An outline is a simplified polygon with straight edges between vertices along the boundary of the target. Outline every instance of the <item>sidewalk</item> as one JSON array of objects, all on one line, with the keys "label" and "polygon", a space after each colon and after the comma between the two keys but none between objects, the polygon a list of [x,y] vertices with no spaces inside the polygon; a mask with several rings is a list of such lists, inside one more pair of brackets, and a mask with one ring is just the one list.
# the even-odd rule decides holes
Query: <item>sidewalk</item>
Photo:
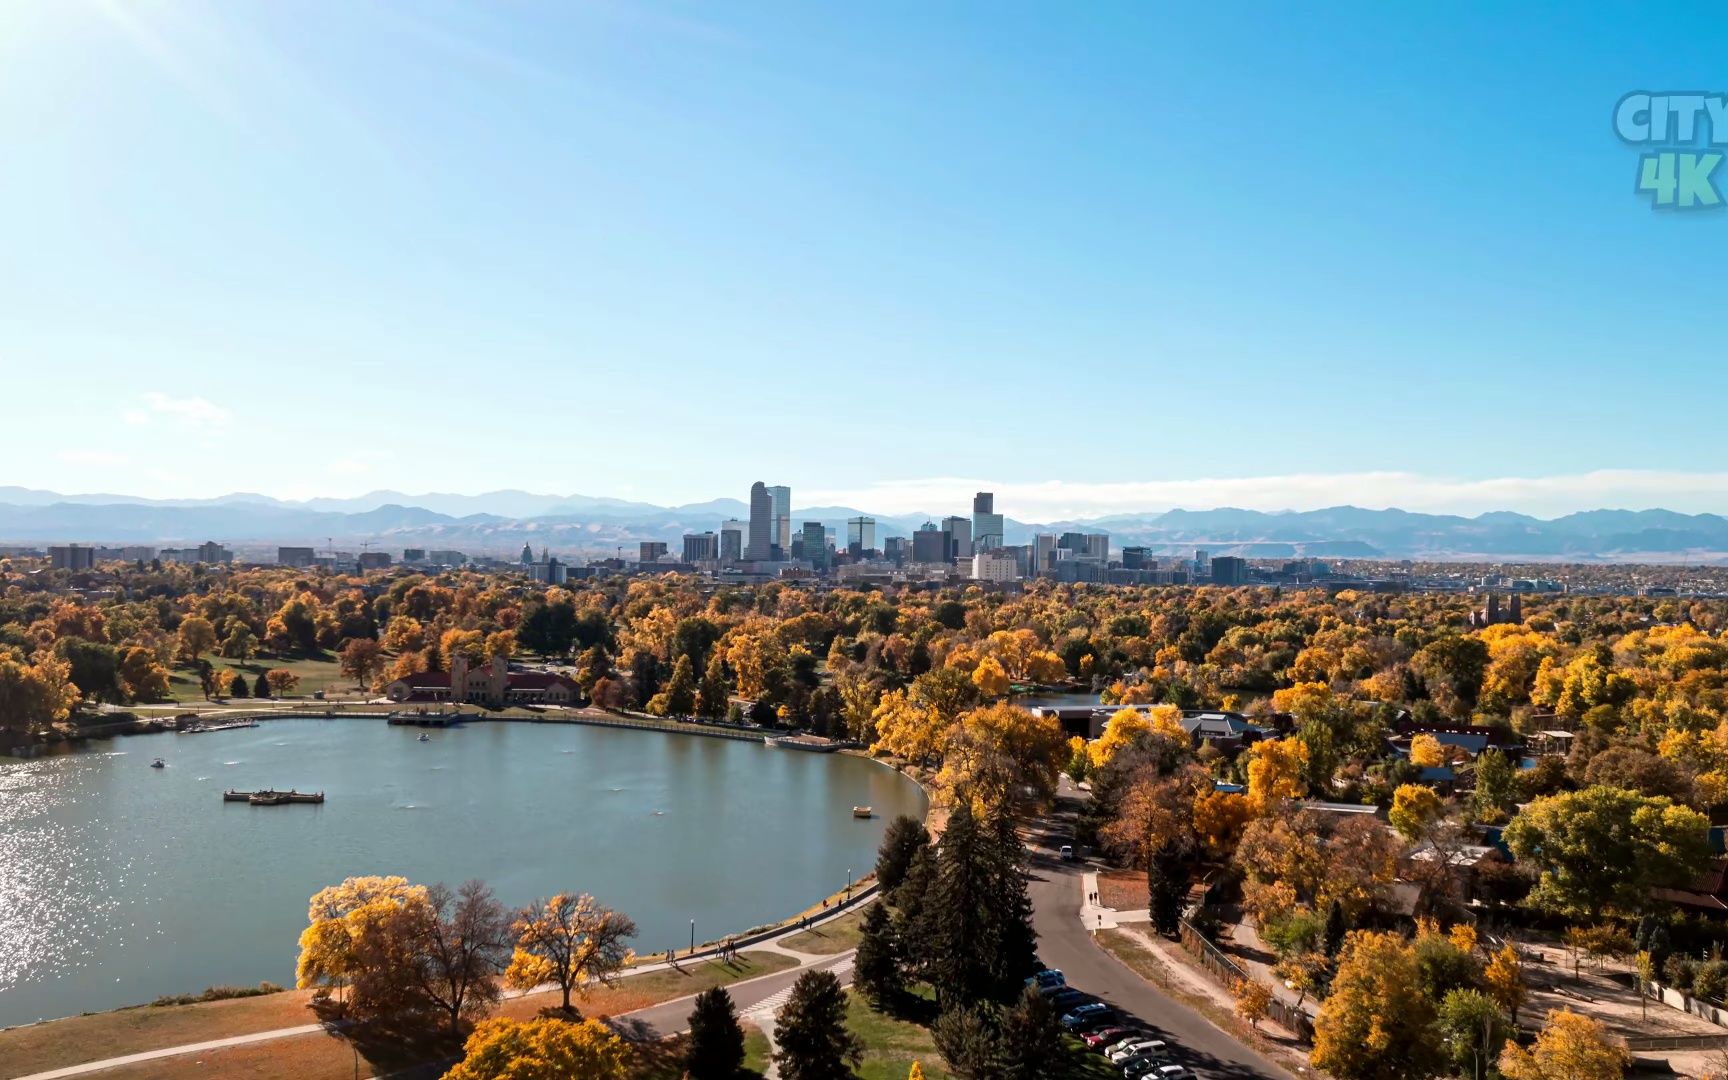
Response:
[{"label": "sidewalk", "polygon": [[[17,1077],[12,1080],[63,1080],[132,1064],[329,1031],[325,1024],[313,1023],[134,1053]],[[851,971],[851,951],[838,954],[811,954],[787,948],[780,941],[832,921],[863,906],[868,894],[860,894],[852,903],[834,907],[819,918],[811,918],[807,925],[798,920],[747,946],[736,948],[739,953],[770,953],[789,957],[797,961],[797,967],[732,984],[728,989],[736,993],[754,983],[788,976],[820,964],[831,964],[838,975]],[[621,978],[678,968],[680,964],[714,958],[720,953],[716,947],[679,957],[674,963],[659,961],[637,965],[620,974]],[[784,991],[750,1007],[752,1018],[772,1001],[763,1030],[772,1032],[773,1015],[784,1002]],[[505,1001],[559,989],[551,983],[529,989],[505,991]],[[677,998],[625,1014],[620,1019],[634,1016],[687,999]]]}]

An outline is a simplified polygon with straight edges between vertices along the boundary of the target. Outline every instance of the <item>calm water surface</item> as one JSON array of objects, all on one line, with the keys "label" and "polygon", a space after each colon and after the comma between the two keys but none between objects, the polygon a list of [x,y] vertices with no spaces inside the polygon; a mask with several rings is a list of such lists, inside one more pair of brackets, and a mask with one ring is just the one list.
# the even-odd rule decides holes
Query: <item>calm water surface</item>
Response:
[{"label": "calm water surface", "polygon": [[[0,765],[0,1026],[137,1003],[218,984],[292,983],[296,946],[311,892],[353,874],[398,874],[420,883],[484,878],[511,906],[560,890],[585,891],[636,919],[641,952],[687,946],[693,916],[701,940],[783,918],[871,867],[883,829],[896,813],[923,814],[924,795],[891,769],[857,758],[779,750],[739,741],[571,726],[483,723],[417,738],[418,729],[389,727],[381,721],[295,719],[227,732],[123,738],[73,755]],[[324,790],[326,804],[263,807],[221,801],[224,788]],[[850,807],[874,805],[875,820],[854,820]]]}]

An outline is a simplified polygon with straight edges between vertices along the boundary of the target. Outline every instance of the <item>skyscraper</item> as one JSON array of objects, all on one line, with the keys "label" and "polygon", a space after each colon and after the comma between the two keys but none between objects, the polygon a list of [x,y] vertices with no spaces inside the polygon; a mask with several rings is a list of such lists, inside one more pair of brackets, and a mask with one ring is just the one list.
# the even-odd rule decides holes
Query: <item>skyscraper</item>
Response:
[{"label": "skyscraper", "polygon": [[876,523],[873,517],[861,516],[847,520],[847,550],[855,556],[874,549]]},{"label": "skyscraper", "polygon": [[964,559],[969,560],[974,550],[971,520],[960,516],[951,516],[943,520],[942,530],[950,535],[948,554],[948,560]]},{"label": "skyscraper", "polygon": [[1003,516],[993,512],[993,492],[977,492],[973,501],[972,535],[973,551],[993,550],[1003,546]]},{"label": "skyscraper", "polygon": [[750,510],[748,534],[744,555],[745,561],[769,561],[772,557],[772,549],[775,543],[773,528],[773,501],[768,487],[759,480],[752,485],[750,493]]},{"label": "skyscraper", "polygon": [[778,484],[767,489],[771,499],[771,516],[772,522],[771,543],[778,545],[784,553],[790,551],[791,541],[790,487]]},{"label": "skyscraper", "polygon": [[807,560],[818,570],[826,568],[827,563],[827,549],[825,529],[820,521],[807,521],[802,524],[803,558]]},{"label": "skyscraper", "polygon": [[729,519],[722,523],[720,532],[719,559],[726,563],[736,563],[742,558],[743,546],[743,537],[746,531],[745,524],[735,519]]}]

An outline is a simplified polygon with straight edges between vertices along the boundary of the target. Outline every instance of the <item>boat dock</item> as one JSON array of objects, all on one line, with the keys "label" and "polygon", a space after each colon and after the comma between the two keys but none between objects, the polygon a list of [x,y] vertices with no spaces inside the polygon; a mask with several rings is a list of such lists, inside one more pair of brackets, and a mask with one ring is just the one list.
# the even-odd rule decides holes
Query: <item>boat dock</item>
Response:
[{"label": "boat dock", "polygon": [[301,793],[296,790],[280,791],[266,789],[258,791],[248,791],[228,790],[223,793],[224,802],[246,802],[252,805],[281,805],[295,803],[322,804],[325,800],[324,792]]},{"label": "boat dock", "polygon": [[207,724],[197,723],[176,729],[178,734],[187,734],[204,733],[235,729],[252,728],[260,726],[257,720],[245,719],[247,720],[234,720]]}]

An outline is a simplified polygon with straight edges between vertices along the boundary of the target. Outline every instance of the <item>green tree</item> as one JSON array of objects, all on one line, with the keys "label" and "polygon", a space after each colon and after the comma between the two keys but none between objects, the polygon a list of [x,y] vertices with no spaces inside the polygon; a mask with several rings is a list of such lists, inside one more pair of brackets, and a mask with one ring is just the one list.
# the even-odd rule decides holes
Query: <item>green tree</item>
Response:
[{"label": "green tree", "polygon": [[990,1007],[984,1003],[968,1004],[953,1003],[942,1011],[932,1029],[933,1042],[954,1074],[964,1080],[995,1080],[999,1073],[1002,1046]]},{"label": "green tree", "polygon": [[884,894],[891,894],[905,878],[914,858],[930,845],[930,838],[924,824],[907,815],[900,815],[893,820],[886,829],[880,846],[876,865],[877,881]]},{"label": "green tree", "polygon": [[1495,822],[1500,820],[1513,803],[1515,794],[1516,770],[1509,758],[1499,751],[1490,749],[1479,755],[1475,764],[1476,788],[1472,797],[1473,809],[1478,821]]},{"label": "green tree", "polygon": [[698,691],[696,707],[697,715],[710,719],[720,719],[726,715],[728,706],[728,689],[722,657],[716,651],[709,659]]},{"label": "green tree", "polygon": [[689,1032],[683,1064],[690,1080],[734,1080],[742,1070],[745,1054],[745,1038],[731,997],[725,987],[713,987],[697,995],[689,1021]]},{"label": "green tree", "polygon": [[1484,1080],[1508,1034],[1508,1026],[1505,1014],[1491,997],[1474,989],[1454,989],[1443,996],[1438,1013],[1438,1024],[1444,1049],[1455,1068],[1471,1080]]},{"label": "green tree", "polygon": [[1045,997],[1034,987],[1026,987],[1015,1004],[1004,1013],[1001,1025],[999,1075],[1003,1080],[1042,1080],[1063,1075],[1068,1058],[1057,1017]]},{"label": "green tree", "polygon": [[1518,860],[1539,870],[1539,879],[1529,898],[1534,905],[1571,916],[1594,918],[1603,913],[1634,914],[1646,905],[1651,887],[1682,884],[1695,878],[1706,868],[1710,855],[1707,818],[1664,797],[1645,796],[1619,788],[1599,786],[1534,800],[1505,828],[1504,839]]},{"label": "green tree", "polygon": [[879,1010],[889,1011],[898,1001],[903,989],[901,962],[890,915],[885,904],[877,903],[868,907],[863,920],[855,960],[855,982],[858,989]]},{"label": "green tree", "polygon": [[272,696],[267,672],[260,670],[253,688],[253,696],[260,699],[266,699]]},{"label": "green tree", "polygon": [[809,970],[799,976],[776,1022],[773,1040],[778,1047],[775,1062],[783,1080],[849,1080],[863,1059],[863,1043],[846,1026],[846,997],[837,977],[832,972]]}]

